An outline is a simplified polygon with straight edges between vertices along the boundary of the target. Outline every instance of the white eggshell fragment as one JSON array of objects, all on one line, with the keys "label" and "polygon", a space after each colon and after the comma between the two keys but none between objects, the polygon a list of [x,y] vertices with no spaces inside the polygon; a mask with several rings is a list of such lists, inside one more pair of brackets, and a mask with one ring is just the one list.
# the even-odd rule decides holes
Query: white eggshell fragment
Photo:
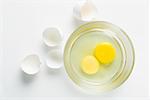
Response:
[{"label": "white eggshell fragment", "polygon": [[49,68],[54,69],[58,69],[62,67],[63,65],[63,51],[59,49],[52,49],[54,50],[50,50],[47,55],[46,64]]},{"label": "white eggshell fragment", "polygon": [[46,45],[52,47],[52,46],[56,46],[60,44],[62,40],[62,37],[60,31],[56,28],[53,27],[45,29],[45,31],[43,33],[43,40]]},{"label": "white eggshell fragment", "polygon": [[27,74],[33,75],[34,74],[38,73],[40,69],[41,62],[38,56],[34,54],[30,55],[29,55],[25,57],[21,63],[21,67],[22,71],[26,73]]},{"label": "white eggshell fragment", "polygon": [[91,1],[92,0],[82,0],[78,2],[75,6],[73,10],[73,13],[75,17],[76,18],[83,21],[92,21],[95,17],[96,19],[97,13],[98,12],[96,7],[95,6]]}]

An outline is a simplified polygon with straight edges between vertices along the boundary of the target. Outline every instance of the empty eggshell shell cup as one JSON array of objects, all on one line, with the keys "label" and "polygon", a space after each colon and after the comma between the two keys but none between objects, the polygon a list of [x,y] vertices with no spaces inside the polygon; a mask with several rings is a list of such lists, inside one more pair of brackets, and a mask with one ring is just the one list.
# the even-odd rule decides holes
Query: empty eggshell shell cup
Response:
[{"label": "empty eggshell shell cup", "polygon": [[93,3],[89,0],[82,0],[78,2],[73,9],[73,13],[74,17],[81,21],[85,21],[86,22],[94,20],[97,16],[97,11],[98,13],[97,9]]},{"label": "empty eggshell shell cup", "polygon": [[46,62],[46,64],[49,68],[54,69],[58,69],[62,67],[63,65],[63,51],[60,49],[52,49],[54,50],[50,50],[47,55]]},{"label": "empty eggshell shell cup", "polygon": [[38,55],[34,54],[30,55],[29,55],[24,58],[21,63],[21,68],[24,73],[31,75],[33,75],[39,72],[40,70],[41,61],[40,60]]},{"label": "empty eggshell shell cup", "polygon": [[45,29],[43,33],[43,40],[46,45],[50,47],[57,46],[61,43],[62,39],[62,36],[59,29],[52,27]]}]

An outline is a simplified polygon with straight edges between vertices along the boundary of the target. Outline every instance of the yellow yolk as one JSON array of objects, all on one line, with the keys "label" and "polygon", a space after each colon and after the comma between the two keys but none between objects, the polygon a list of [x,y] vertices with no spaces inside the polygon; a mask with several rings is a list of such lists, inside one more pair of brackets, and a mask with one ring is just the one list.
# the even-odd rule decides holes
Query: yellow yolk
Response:
[{"label": "yellow yolk", "polygon": [[90,74],[94,74],[98,71],[99,67],[99,63],[95,57],[93,56],[86,56],[86,58],[85,56],[81,62],[81,68],[84,73],[92,75]]},{"label": "yellow yolk", "polygon": [[104,42],[102,43],[97,45],[94,51],[94,54],[97,59],[103,64],[107,64],[112,62],[114,59],[116,55],[116,51],[112,44],[108,42]]}]

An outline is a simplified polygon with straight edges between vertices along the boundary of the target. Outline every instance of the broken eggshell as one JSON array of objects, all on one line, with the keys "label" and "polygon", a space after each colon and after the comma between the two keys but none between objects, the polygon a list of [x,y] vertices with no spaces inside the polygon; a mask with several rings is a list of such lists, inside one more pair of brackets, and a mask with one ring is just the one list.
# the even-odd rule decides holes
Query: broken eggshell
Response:
[{"label": "broken eggshell", "polygon": [[78,20],[85,21],[92,21],[95,17],[96,19],[97,13],[98,12],[96,7],[95,6],[91,1],[92,0],[82,0],[78,2],[75,6],[73,10],[73,13],[76,19],[77,17]]},{"label": "broken eggshell", "polygon": [[60,32],[57,28],[52,27],[45,29],[45,31],[43,33],[43,40],[46,45],[50,47],[56,46],[60,44],[62,40],[62,36]]},{"label": "broken eggshell", "polygon": [[58,69],[62,67],[63,65],[63,51],[60,49],[53,49],[49,51],[47,55],[46,62],[46,64],[49,68],[54,69]]},{"label": "broken eggshell", "polygon": [[34,54],[30,55],[29,55],[24,58],[21,63],[21,67],[22,71],[26,73],[26,74],[33,75],[39,72],[40,70],[41,61],[40,60],[38,55]]}]

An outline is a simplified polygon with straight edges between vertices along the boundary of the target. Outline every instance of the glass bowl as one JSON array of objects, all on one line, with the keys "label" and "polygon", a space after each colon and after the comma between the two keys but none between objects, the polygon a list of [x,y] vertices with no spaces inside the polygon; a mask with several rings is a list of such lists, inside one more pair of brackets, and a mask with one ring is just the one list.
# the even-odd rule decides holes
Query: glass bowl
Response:
[{"label": "glass bowl", "polygon": [[[113,89],[118,87],[126,81],[132,71],[134,64],[135,57],[134,50],[132,43],[130,39],[126,33],[121,29],[115,25],[112,24],[107,22],[101,21],[93,21],[80,26],[80,27],[75,30],[69,38],[66,44],[64,52],[64,63],[67,74],[74,83],[87,92],[94,93],[98,93],[112,90]],[[115,60],[111,65],[107,66],[103,69],[99,69],[101,70],[95,75],[87,75],[83,73],[80,67],[80,62],[83,57],[84,56],[91,53],[96,44],[102,42],[107,42],[105,41],[110,42],[115,46],[116,50],[117,56]]]}]

